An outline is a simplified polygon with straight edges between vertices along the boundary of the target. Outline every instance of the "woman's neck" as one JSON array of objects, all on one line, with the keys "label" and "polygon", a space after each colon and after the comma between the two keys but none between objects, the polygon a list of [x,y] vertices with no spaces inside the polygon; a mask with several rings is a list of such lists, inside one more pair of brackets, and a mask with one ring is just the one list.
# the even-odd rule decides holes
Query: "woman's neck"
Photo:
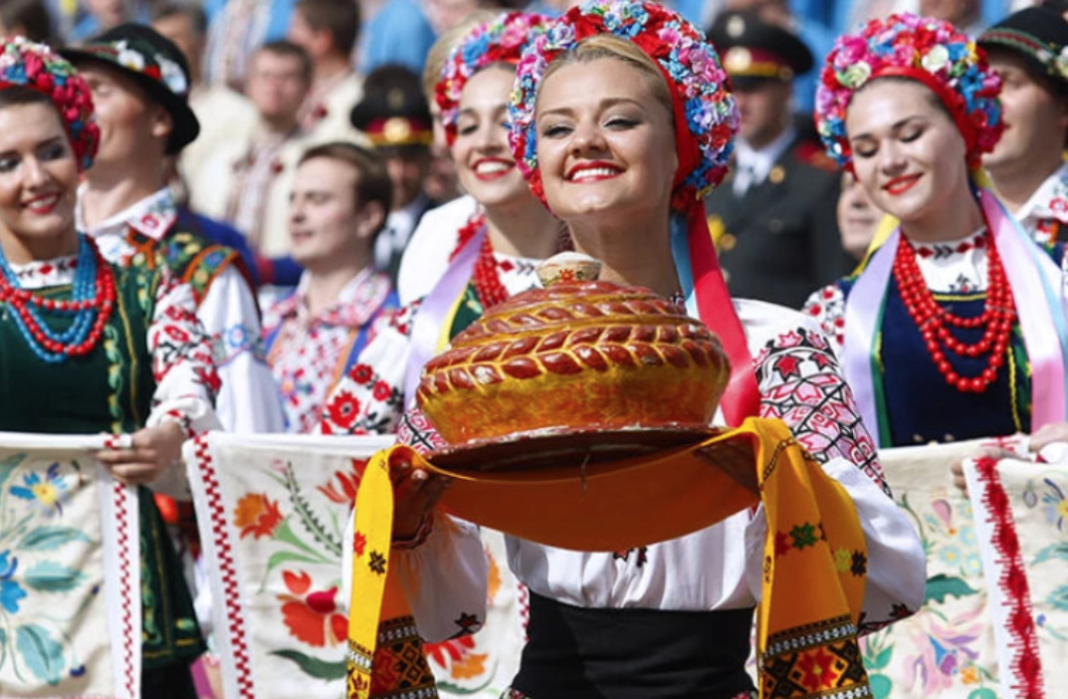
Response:
[{"label": "woman's neck", "polygon": [[922,243],[950,242],[963,239],[973,234],[984,225],[984,217],[981,209],[967,182],[955,189],[953,196],[948,199],[929,213],[912,221],[902,222],[901,229],[911,241]]},{"label": "woman's neck", "polygon": [[555,252],[562,225],[540,202],[531,195],[524,195],[521,201],[508,206],[485,207],[487,233],[494,252],[513,256],[540,260],[548,258]]},{"label": "woman's neck", "polygon": [[28,264],[34,261],[45,261],[76,254],[78,250],[78,239],[76,229],[72,226],[61,234],[42,237],[19,237],[6,230],[0,230],[0,248],[9,263],[20,265]]},{"label": "woman's neck", "polygon": [[634,221],[604,226],[603,222],[592,223],[578,222],[571,223],[571,231],[577,251],[600,260],[603,264],[600,279],[623,284],[645,286],[663,297],[670,297],[681,288],[672,253],[669,223],[665,215],[644,223]]}]

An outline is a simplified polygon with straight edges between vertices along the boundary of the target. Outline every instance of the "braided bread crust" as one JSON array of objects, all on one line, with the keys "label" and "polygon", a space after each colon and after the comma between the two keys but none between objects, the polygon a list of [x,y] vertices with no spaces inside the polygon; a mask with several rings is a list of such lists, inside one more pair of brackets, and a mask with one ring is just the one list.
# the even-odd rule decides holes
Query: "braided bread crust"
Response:
[{"label": "braided bread crust", "polygon": [[709,425],[729,378],[729,363],[717,337],[700,323],[686,316],[677,306],[645,289],[621,286],[607,282],[578,282],[525,292],[498,306],[456,337],[451,348],[426,364],[417,396],[423,410],[446,440],[453,444],[529,431],[558,428],[701,427]]}]

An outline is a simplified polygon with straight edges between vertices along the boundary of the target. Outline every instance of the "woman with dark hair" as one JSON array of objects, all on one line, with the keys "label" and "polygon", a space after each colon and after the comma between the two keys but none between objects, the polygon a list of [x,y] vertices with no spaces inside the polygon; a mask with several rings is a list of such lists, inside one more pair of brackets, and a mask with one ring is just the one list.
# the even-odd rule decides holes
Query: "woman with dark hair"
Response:
[{"label": "woman with dark hair", "polygon": [[900,225],[857,277],[845,279],[812,295],[806,309],[835,340],[862,414],[881,448],[1022,434],[1065,419],[1068,340],[1063,271],[1047,252],[1032,241],[995,197],[977,184],[974,176],[983,155],[995,148],[1003,128],[999,99],[1001,82],[974,41],[945,22],[904,14],[870,22],[860,33],[841,37],[823,69],[816,119],[829,153],[853,172],[877,208],[899,219]]},{"label": "woman with dark hair", "polygon": [[180,447],[188,437],[218,426],[212,406],[218,383],[208,338],[196,319],[192,289],[158,270],[123,270],[105,262],[93,240],[75,230],[74,211],[79,176],[92,163],[99,137],[88,87],[69,63],[44,46],[19,38],[0,41],[0,305],[0,430],[44,433],[133,434],[128,447],[103,450],[98,457],[118,480],[141,487],[143,657],[142,693],[154,697],[196,697],[187,666],[204,648],[181,569],[148,486],[180,478]]}]

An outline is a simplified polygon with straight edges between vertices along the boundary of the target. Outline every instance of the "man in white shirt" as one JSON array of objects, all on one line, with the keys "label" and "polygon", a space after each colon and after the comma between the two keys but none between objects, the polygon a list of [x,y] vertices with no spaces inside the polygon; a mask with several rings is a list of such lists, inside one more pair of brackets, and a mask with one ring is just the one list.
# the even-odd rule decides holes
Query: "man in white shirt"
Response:
[{"label": "man in white shirt", "polygon": [[736,296],[763,300],[799,309],[811,291],[845,274],[850,268],[849,258],[842,248],[835,218],[839,184],[837,169],[822,150],[810,126],[796,122],[791,110],[794,78],[811,70],[814,62],[811,52],[796,35],[749,12],[730,12],[720,15],[708,35],[722,53],[724,68],[731,78],[741,118],[732,172],[727,181],[708,198],[706,207],[731,292]]},{"label": "man in white shirt", "polygon": [[166,266],[193,286],[198,316],[213,337],[217,364],[222,383],[216,412],[226,429],[238,432],[280,431],[284,426],[278,390],[263,357],[259,316],[243,262],[234,250],[213,243],[200,232],[199,218],[178,206],[167,184],[167,158],[176,155],[199,133],[199,124],[188,104],[189,76],[184,57],[175,45],[147,26],[127,24],[113,29],[77,49],[64,51],[91,88],[102,138],[98,155],[79,193],[78,228],[96,239],[107,260],[125,265]]},{"label": "man in white shirt", "polygon": [[1001,101],[1006,129],[993,152],[984,157],[983,162],[998,196],[1027,231],[1040,243],[1068,240],[1068,168],[1062,158],[1068,134],[1068,23],[1057,13],[1045,7],[1031,7],[1012,14],[980,36],[979,43],[988,53],[990,64],[1004,80]]}]

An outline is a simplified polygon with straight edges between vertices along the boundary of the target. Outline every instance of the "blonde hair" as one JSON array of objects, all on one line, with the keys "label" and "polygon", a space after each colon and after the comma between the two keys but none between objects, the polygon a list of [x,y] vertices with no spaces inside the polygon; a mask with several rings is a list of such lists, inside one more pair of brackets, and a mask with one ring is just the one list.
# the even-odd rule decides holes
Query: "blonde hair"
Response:
[{"label": "blonde hair", "polygon": [[572,49],[557,56],[546,69],[541,85],[555,72],[566,65],[589,63],[601,59],[614,59],[632,66],[649,78],[655,98],[663,105],[670,115],[674,115],[674,107],[670,89],[664,76],[655,61],[633,42],[611,34],[599,34],[587,38],[581,41]]},{"label": "blonde hair", "polygon": [[462,42],[465,37],[475,26],[489,22],[496,18],[500,13],[492,10],[484,9],[477,9],[467,16],[459,23],[442,34],[433,44],[427,56],[422,77],[422,88],[429,104],[435,106],[435,87],[440,78],[446,62],[453,49]]}]

